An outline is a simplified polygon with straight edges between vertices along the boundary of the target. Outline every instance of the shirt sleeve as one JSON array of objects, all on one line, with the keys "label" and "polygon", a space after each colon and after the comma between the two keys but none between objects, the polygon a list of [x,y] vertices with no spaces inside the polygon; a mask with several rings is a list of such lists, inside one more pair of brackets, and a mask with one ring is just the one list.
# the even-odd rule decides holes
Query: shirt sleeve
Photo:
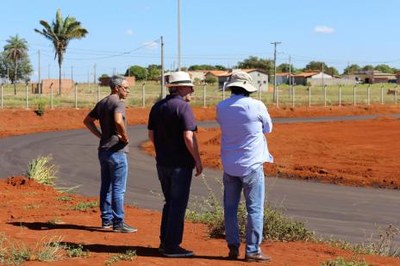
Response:
[{"label": "shirt sleeve", "polygon": [[269,113],[268,112],[267,108],[264,103],[260,102],[259,103],[259,117],[262,123],[263,127],[263,133],[271,133],[273,127],[272,120]]},{"label": "shirt sleeve", "polygon": [[197,127],[193,112],[192,111],[191,107],[187,103],[182,111],[182,126],[183,131],[197,131]]},{"label": "shirt sleeve", "polygon": [[124,114],[125,112],[125,102],[123,101],[118,101],[115,106],[114,113],[120,113]]},{"label": "shirt sleeve", "polygon": [[93,109],[89,112],[88,116],[97,120],[99,119],[98,104],[98,102]]}]

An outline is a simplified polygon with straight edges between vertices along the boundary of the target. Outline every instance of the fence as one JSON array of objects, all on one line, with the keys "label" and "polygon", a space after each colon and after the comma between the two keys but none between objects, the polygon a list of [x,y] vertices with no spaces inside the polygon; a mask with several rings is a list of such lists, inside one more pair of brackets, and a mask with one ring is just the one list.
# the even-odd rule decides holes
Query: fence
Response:
[{"label": "fence", "polygon": [[[351,86],[283,86],[277,87],[276,96],[277,101],[273,102],[273,97],[272,92],[259,91],[251,96],[262,101],[267,105],[286,106],[325,106],[387,104],[397,104],[399,91],[397,85],[391,84],[359,84]],[[44,105],[48,108],[89,108],[94,106],[96,102],[110,93],[110,88],[96,85],[84,84],[76,84],[71,92],[67,94],[58,95],[58,89],[49,88],[48,93],[39,94],[32,91],[32,85],[26,84],[18,84],[15,94],[13,85],[9,84],[6,85],[2,84],[0,93],[1,101],[0,108],[18,108],[35,109],[40,104]],[[138,84],[132,88],[126,104],[133,107],[149,107],[161,97],[161,85],[154,82],[150,82]],[[191,104],[204,107],[213,106],[218,102],[230,95],[229,91],[219,90],[216,85],[201,84],[196,86],[192,98]]]}]

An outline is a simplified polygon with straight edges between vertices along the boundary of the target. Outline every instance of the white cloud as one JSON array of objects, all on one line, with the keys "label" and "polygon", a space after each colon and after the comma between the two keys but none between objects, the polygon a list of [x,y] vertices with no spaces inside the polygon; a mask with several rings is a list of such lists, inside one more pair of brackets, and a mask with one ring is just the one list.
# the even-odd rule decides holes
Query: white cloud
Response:
[{"label": "white cloud", "polygon": [[150,41],[152,42],[146,42],[142,44],[145,46],[146,46],[146,48],[150,49],[154,49],[158,47],[158,42],[154,41]]},{"label": "white cloud", "polygon": [[126,31],[127,35],[133,35],[134,33],[132,29],[129,29]]},{"label": "white cloud", "polygon": [[314,28],[314,32],[319,33],[333,33],[335,31],[334,28],[322,25],[318,26],[315,26]]}]

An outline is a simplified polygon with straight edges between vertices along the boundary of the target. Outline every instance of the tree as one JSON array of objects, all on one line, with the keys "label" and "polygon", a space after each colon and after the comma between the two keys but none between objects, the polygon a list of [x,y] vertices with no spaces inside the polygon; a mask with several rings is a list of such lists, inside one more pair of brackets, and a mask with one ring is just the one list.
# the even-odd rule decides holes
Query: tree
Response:
[{"label": "tree", "polygon": [[271,76],[273,72],[274,65],[274,61],[272,60],[266,59],[262,59],[255,56],[250,56],[250,57],[241,62],[238,63],[238,68],[245,69],[253,69],[251,68],[263,70],[267,72],[269,76]]},{"label": "tree", "polygon": [[361,69],[361,67],[360,66],[356,64],[353,64],[349,66],[344,69],[343,74],[350,75],[354,74],[355,73]]},{"label": "tree", "polygon": [[373,71],[374,70],[374,66],[370,65],[366,65],[362,67],[362,70],[365,71]]},{"label": "tree", "polygon": [[73,39],[80,39],[86,36],[88,32],[86,29],[81,27],[81,22],[77,21],[76,18],[68,16],[64,19],[63,19],[60,8],[58,9],[56,14],[56,18],[51,25],[46,21],[40,19],[40,23],[44,28],[41,30],[35,29],[35,31],[51,41],[54,47],[55,56],[58,60],[59,70],[59,93],[61,96],[61,70],[63,61],[69,42]]},{"label": "tree", "polygon": [[375,65],[374,69],[380,71],[384,73],[395,73],[395,70],[393,68],[386,64],[381,64],[376,66]]},{"label": "tree", "polygon": [[324,69],[324,72],[332,76],[339,76],[339,73],[337,69],[333,67],[326,67],[328,68]]},{"label": "tree", "polygon": [[18,79],[18,65],[25,57],[25,60],[28,56],[27,54],[28,48],[26,40],[19,38],[17,34],[15,37],[9,37],[11,38],[6,41],[7,43],[4,47],[5,58],[12,60],[12,67],[13,71],[12,75],[8,76],[14,85],[14,93],[16,96],[16,82]]},{"label": "tree", "polygon": [[[5,55],[5,52],[1,52],[3,53],[0,53],[0,76],[1,78],[10,80],[13,83],[17,81],[22,80],[26,82],[30,80],[30,75],[32,74],[33,70],[32,66],[29,59],[28,55],[24,56],[18,63],[18,70],[16,76],[15,73],[14,62]],[[15,88],[14,89],[14,93],[16,93]]]},{"label": "tree", "polygon": [[129,67],[126,71],[125,76],[135,76],[135,79],[138,80],[143,80],[147,79],[147,69],[143,67],[136,65]]},{"label": "tree", "polygon": [[161,76],[161,65],[150,64],[152,65],[148,65],[147,70],[147,78],[148,80],[152,80],[156,81],[160,80]]},{"label": "tree", "polygon": [[292,64],[284,63],[283,63],[278,66],[277,67],[277,72],[289,72],[293,73],[297,71],[296,70],[293,66]]},{"label": "tree", "polygon": [[305,66],[304,70],[305,72],[310,71],[315,71],[320,72],[324,71],[325,72],[328,67],[324,62],[316,61],[311,61]]}]

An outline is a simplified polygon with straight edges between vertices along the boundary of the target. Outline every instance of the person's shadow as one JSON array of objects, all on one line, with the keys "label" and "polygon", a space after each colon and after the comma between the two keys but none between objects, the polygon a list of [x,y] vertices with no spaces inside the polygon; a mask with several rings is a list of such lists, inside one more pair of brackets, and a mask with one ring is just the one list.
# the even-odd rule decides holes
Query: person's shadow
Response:
[{"label": "person's shadow", "polygon": [[[61,242],[60,244],[70,247],[70,248],[79,247],[84,251],[95,253],[112,253],[121,254],[130,252],[134,251],[137,256],[148,257],[160,257],[168,259],[168,258],[162,255],[158,250],[158,248],[138,246],[122,246],[99,244],[82,244],[71,242]],[[228,260],[228,257],[218,256],[196,255],[192,257],[184,257],[187,259],[195,259],[222,260]]]},{"label": "person's shadow", "polygon": [[8,224],[15,225],[13,226],[25,227],[31,230],[46,230],[63,229],[84,230],[88,231],[113,232],[108,230],[103,229],[100,227],[87,226],[70,224],[66,224],[62,223],[58,224],[59,223],[43,222],[10,222],[6,224]]},{"label": "person's shadow", "polygon": [[[80,248],[84,251],[99,253],[115,253],[117,254],[126,253],[130,251],[134,251],[137,256],[150,257],[165,257],[159,252],[157,248],[138,246],[120,246],[100,244],[86,244],[70,242],[61,242],[60,244],[70,248]],[[8,224],[21,227],[25,227],[31,230],[43,230],[66,229],[78,230],[95,231],[113,233],[112,231],[98,227],[88,226],[69,224],[61,224],[46,222],[9,222]],[[223,256],[194,255],[193,257],[185,257],[194,259],[196,258],[214,260],[228,260],[228,258]]]}]

